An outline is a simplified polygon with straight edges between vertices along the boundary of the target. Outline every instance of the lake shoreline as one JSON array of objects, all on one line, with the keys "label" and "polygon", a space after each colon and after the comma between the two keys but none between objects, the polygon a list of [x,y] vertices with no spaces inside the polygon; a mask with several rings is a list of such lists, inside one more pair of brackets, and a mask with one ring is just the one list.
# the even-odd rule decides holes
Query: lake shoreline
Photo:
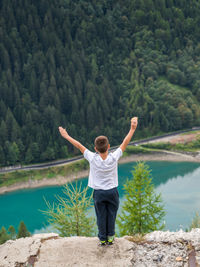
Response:
[{"label": "lake shoreline", "polygon": [[[85,171],[80,171],[69,175],[63,176],[58,176],[55,178],[46,178],[39,180],[30,180],[26,182],[22,182],[8,186],[6,186],[0,187],[0,194],[4,194],[10,192],[19,190],[23,189],[27,189],[43,187],[50,186],[58,186],[66,184],[68,182],[76,180],[82,178],[87,177],[89,174],[89,170],[83,170]],[[186,154],[168,151],[164,151],[160,152],[153,152],[146,154],[143,153],[139,154],[134,154],[124,157],[120,158],[119,164],[130,163],[128,162],[145,161],[161,161],[184,162],[182,161],[191,162],[195,162],[200,163],[200,155],[196,156],[192,156],[191,154]]]}]

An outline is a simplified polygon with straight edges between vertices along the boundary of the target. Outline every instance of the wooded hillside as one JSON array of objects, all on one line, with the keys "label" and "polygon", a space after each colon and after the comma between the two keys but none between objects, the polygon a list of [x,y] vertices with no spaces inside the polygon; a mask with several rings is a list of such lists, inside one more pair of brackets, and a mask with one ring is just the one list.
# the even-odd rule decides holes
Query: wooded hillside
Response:
[{"label": "wooded hillside", "polygon": [[66,127],[70,134],[92,149],[94,139],[98,134],[103,134],[109,137],[111,145],[116,145],[120,143],[128,130],[130,118],[134,115],[139,117],[138,137],[200,125],[200,2],[195,0],[63,0],[1,0],[0,5],[0,161],[1,166],[23,163],[34,163],[66,157],[73,155],[76,151],[58,135],[58,125]]}]

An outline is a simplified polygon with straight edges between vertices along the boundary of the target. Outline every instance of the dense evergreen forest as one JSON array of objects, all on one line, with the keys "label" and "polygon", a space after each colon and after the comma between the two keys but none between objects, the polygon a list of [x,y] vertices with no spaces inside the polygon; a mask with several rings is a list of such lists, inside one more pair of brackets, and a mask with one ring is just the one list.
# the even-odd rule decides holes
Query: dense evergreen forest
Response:
[{"label": "dense evergreen forest", "polygon": [[72,156],[78,153],[58,135],[58,126],[66,127],[70,134],[90,148],[95,137],[100,134],[108,135],[112,146],[121,142],[128,130],[130,118],[134,115],[139,116],[139,127],[135,137],[140,137],[200,125],[200,2],[196,0],[36,0],[1,0],[0,6],[0,166],[22,163],[34,163]]}]

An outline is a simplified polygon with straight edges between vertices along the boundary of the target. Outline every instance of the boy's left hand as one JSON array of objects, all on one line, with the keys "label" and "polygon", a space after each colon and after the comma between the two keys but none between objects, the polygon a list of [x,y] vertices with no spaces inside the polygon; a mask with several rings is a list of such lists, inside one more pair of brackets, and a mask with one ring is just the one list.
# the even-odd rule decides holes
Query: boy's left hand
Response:
[{"label": "boy's left hand", "polygon": [[65,138],[69,135],[68,134],[66,130],[60,126],[59,129],[60,134]]},{"label": "boy's left hand", "polygon": [[131,128],[135,130],[137,127],[138,121],[138,117],[133,117],[131,120]]}]

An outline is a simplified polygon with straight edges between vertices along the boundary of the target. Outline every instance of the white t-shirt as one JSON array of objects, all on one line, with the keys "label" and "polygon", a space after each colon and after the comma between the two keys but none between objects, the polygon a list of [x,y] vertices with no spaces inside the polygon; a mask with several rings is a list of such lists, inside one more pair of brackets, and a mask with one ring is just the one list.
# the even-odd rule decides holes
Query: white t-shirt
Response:
[{"label": "white t-shirt", "polygon": [[90,171],[89,175],[88,186],[94,189],[101,189],[106,190],[111,189],[118,186],[118,161],[119,159],[122,155],[122,151],[120,147],[118,149],[113,152],[109,153],[106,159],[104,161],[98,153],[94,153],[86,149],[84,153],[84,158],[88,160],[90,164]]}]

